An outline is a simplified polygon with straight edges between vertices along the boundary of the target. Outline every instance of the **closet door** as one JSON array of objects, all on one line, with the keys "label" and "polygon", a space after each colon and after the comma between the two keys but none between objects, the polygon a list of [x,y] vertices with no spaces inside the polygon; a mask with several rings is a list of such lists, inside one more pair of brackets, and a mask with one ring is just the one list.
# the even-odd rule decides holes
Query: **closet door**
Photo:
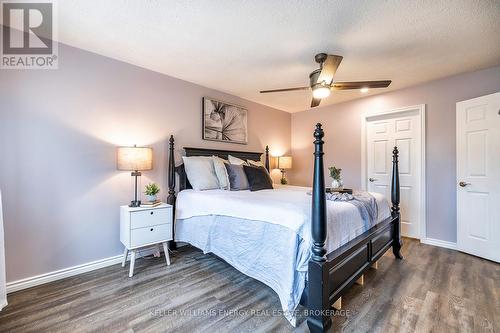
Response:
[{"label": "closet door", "polygon": [[401,232],[404,237],[420,238],[420,229],[421,219],[425,216],[425,212],[421,211],[422,154],[421,139],[421,124],[420,109],[409,109],[399,112],[390,112],[386,114],[366,117],[366,182],[368,191],[382,193],[390,200],[392,165],[392,150],[397,145],[399,152],[399,167],[401,202]]}]

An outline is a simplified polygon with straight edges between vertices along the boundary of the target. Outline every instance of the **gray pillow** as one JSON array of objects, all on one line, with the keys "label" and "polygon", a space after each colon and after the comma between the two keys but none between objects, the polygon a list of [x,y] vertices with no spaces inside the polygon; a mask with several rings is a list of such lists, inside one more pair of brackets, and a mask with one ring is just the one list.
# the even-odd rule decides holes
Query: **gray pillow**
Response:
[{"label": "gray pillow", "polygon": [[230,183],[230,191],[244,190],[248,190],[249,188],[249,183],[247,177],[245,173],[242,165],[225,164],[226,169],[227,169],[229,181]]}]

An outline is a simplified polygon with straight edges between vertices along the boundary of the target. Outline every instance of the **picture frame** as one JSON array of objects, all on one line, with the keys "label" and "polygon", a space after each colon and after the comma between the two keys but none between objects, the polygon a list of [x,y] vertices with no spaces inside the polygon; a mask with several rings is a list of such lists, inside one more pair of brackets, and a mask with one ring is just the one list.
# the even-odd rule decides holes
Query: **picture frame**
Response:
[{"label": "picture frame", "polygon": [[248,110],[244,107],[222,101],[209,97],[202,97],[202,136],[203,140],[231,143],[240,144],[248,144],[248,129],[247,124]]}]

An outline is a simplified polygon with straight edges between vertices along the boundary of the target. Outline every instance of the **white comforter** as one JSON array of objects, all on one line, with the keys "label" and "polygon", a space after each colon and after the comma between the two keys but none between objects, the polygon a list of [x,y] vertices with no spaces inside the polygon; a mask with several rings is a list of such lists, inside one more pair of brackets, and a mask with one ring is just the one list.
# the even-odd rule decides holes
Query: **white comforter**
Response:
[{"label": "white comforter", "polygon": [[[204,191],[184,190],[179,193],[176,204],[176,240],[187,242],[202,249],[205,253],[211,252],[222,258],[242,272],[270,286],[278,294],[286,317],[295,326],[294,313],[304,288],[307,275],[307,264],[310,257],[311,238],[310,234],[311,196],[307,194],[310,188],[290,186],[278,186],[273,190],[251,191],[236,191],[214,190]],[[331,252],[370,228],[362,219],[358,209],[348,202],[327,201],[328,222],[327,251]],[[390,216],[389,204],[383,196],[377,193],[371,193],[376,199],[378,207],[378,216],[377,223]]]}]

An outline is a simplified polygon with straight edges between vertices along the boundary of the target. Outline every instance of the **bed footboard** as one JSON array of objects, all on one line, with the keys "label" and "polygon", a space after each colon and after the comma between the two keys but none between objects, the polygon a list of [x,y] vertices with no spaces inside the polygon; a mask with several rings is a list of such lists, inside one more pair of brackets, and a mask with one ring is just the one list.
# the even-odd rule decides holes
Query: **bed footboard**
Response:
[{"label": "bed footboard", "polygon": [[400,252],[402,246],[400,232],[398,154],[397,146],[393,152],[393,169],[391,193],[392,209],[392,216],[375,226],[338,249],[328,254],[326,253],[325,244],[327,233],[326,223],[327,219],[323,157],[324,133],[322,126],[318,122],[314,134],[315,139],[313,188],[312,193],[312,210],[311,229],[313,244],[311,250],[312,254],[308,269],[308,283],[302,303],[308,308],[308,316],[307,323],[311,332],[326,332],[332,325],[333,305],[356,280],[391,247],[396,258],[402,259]]}]

